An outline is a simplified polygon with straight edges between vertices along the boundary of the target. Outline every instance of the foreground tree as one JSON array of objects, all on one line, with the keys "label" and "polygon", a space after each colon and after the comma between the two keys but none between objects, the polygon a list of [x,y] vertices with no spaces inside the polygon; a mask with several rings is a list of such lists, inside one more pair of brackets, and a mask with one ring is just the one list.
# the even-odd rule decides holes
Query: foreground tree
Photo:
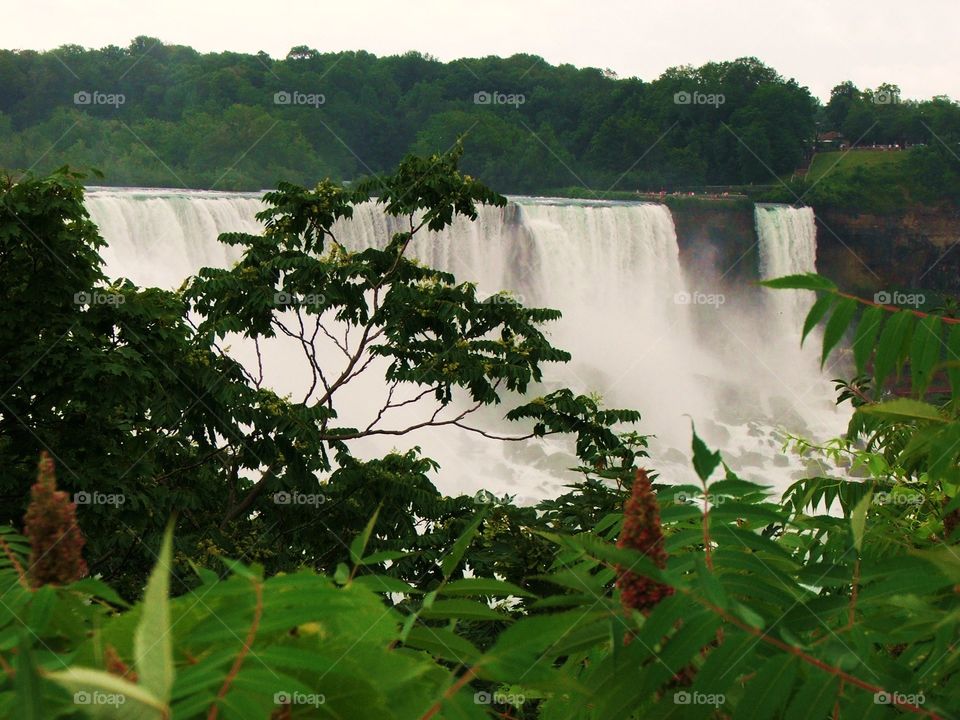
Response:
[{"label": "foreground tree", "polygon": [[[366,181],[349,191],[327,180],[310,190],[287,184],[267,195],[263,235],[226,234],[221,240],[243,248],[242,259],[231,269],[204,269],[178,292],[138,288],[126,280],[107,286],[96,250],[103,244],[83,209],[79,178],[68,174],[7,184],[0,207],[5,275],[13,278],[0,327],[7,333],[2,378],[6,393],[0,402],[0,451],[10,472],[3,480],[6,522],[15,522],[23,508],[37,451],[47,448],[59,461],[62,483],[84,505],[80,523],[90,539],[90,572],[134,586],[144,578],[167,517],[177,514],[178,550],[188,559],[223,552],[264,562],[273,571],[303,565],[332,569],[347,556],[343,540],[367,522],[371,497],[383,502],[378,545],[445,543],[421,538],[422,525],[431,525],[450,543],[473,509],[472,498],[444,499],[428,479],[436,465],[413,450],[363,462],[351,454],[352,441],[376,435],[401,436],[420,428],[477,433],[495,442],[525,440],[555,433],[571,434],[584,467],[600,467],[608,477],[627,477],[644,439],[614,432],[615,425],[640,419],[637,412],[601,409],[594,399],[561,389],[532,400],[520,396],[541,379],[544,364],[569,360],[568,354],[550,345],[540,327],[560,316],[556,310],[526,308],[503,294],[482,301],[473,285],[413,261],[410,248],[460,215],[475,218],[477,203],[504,204],[506,200],[457,169],[460,147],[447,154],[405,159],[395,174]],[[261,344],[279,335],[293,340],[302,351],[309,388],[301,398],[279,397],[259,371],[244,367],[220,346],[238,336],[250,340],[260,356]],[[408,227],[376,247],[354,252],[337,242],[332,225],[350,219],[353,205],[373,198]],[[363,374],[386,372],[383,399],[362,428],[338,423],[338,400]],[[526,423],[526,431],[500,437],[475,421],[476,411],[514,398],[506,418]],[[430,569],[437,549],[400,564],[393,572],[422,573]],[[423,410],[416,422],[393,425],[391,410]],[[290,497],[314,497],[316,502],[284,503]]]}]

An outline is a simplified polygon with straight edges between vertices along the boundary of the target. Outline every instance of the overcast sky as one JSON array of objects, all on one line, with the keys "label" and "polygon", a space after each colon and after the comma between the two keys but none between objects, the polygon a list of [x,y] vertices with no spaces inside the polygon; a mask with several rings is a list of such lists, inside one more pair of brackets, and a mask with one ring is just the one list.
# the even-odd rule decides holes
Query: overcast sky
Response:
[{"label": "overcast sky", "polygon": [[443,59],[523,52],[539,55],[550,62],[609,68],[621,75],[652,79],[671,66],[754,55],[825,99],[833,85],[850,78],[860,87],[874,87],[884,81],[899,84],[905,99],[945,94],[960,99],[960,58],[957,33],[960,28],[960,0],[791,0],[664,0],[655,3],[642,0],[407,0],[257,0],[32,0],[25,2],[4,1],[0,47],[47,49],[70,43],[94,48],[110,44],[125,46],[138,34],[207,51],[265,52],[282,58],[292,46],[304,44],[322,51],[363,49],[382,56],[417,49]]}]

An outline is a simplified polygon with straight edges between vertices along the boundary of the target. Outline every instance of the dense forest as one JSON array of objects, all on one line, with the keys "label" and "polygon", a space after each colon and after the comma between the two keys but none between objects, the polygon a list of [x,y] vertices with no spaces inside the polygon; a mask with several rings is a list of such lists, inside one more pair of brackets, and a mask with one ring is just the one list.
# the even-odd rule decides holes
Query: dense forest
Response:
[{"label": "dense forest", "polygon": [[[653,81],[618,77],[609,70],[551,65],[536,56],[491,57],[444,62],[417,52],[382,58],[366,52],[325,53],[300,45],[278,60],[265,54],[205,53],[139,36],[126,48],[64,46],[52,51],[0,50],[0,167],[46,172],[65,164],[103,169],[104,184],[249,190],[273,187],[281,180],[311,184],[326,176],[345,182],[392,169],[407,152],[425,154],[446,151],[459,135],[466,134],[465,171],[506,193],[561,193],[571,189],[668,191],[714,185],[774,185],[805,167],[820,138],[834,130],[851,144],[912,146],[910,167],[891,177],[855,179],[858,188],[910,179],[919,200],[937,201],[955,196],[959,186],[955,148],[960,137],[960,106],[943,96],[922,102],[900,100],[896,85],[862,91],[849,82],[838,85],[825,107],[807,89],[754,58],[669,69]],[[829,195],[840,196],[851,189],[826,186]]]}]

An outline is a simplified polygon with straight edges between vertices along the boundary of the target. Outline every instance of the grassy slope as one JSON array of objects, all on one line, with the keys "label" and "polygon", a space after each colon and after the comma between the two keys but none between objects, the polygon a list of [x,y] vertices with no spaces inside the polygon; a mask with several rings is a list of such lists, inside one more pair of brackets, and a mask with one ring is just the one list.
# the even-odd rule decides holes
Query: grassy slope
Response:
[{"label": "grassy slope", "polygon": [[870,168],[886,165],[892,166],[905,162],[910,151],[853,150],[855,151],[836,151],[817,153],[807,174],[807,179],[812,182],[819,180],[824,174],[833,174],[852,170],[857,167]]}]

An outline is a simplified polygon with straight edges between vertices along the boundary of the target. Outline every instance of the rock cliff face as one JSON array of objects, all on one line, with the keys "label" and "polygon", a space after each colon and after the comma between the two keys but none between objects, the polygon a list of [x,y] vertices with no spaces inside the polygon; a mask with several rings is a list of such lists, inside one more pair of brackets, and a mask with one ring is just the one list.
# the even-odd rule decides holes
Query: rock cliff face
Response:
[{"label": "rock cliff face", "polygon": [[[903,213],[890,215],[853,214],[815,208],[817,220],[817,265],[819,272],[847,290],[869,297],[881,290],[924,290],[960,296],[960,210],[917,207]],[[706,283],[738,283],[755,281],[758,276],[759,258],[753,208],[744,204],[702,203],[671,207],[681,254],[681,263],[692,277],[702,277]]]},{"label": "rock cliff face", "polygon": [[918,207],[901,214],[888,215],[852,214],[827,211],[817,212],[818,269],[842,286],[863,294],[884,290],[906,289],[929,290],[955,295],[960,294],[960,210]]},{"label": "rock cliff face", "polygon": [[757,280],[759,273],[759,256],[752,203],[703,203],[671,206],[681,257],[681,264],[690,278],[701,277],[708,283],[721,284],[751,282]]}]

